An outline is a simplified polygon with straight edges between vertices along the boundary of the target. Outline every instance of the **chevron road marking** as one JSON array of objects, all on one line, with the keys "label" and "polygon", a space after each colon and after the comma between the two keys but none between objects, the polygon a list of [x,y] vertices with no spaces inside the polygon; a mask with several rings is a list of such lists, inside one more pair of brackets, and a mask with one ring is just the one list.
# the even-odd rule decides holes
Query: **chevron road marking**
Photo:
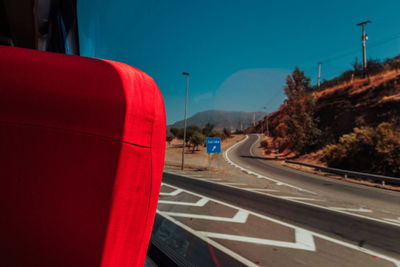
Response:
[{"label": "chevron road marking", "polygon": [[[222,239],[236,241],[240,242],[255,243],[267,245],[284,247],[312,251],[316,250],[314,239],[316,237],[349,248],[359,251],[372,256],[376,256],[380,258],[391,262],[400,267],[400,261],[394,258],[381,254],[377,252],[344,242],[315,232],[309,231],[299,227],[266,216],[211,198],[206,197],[197,193],[183,189],[167,184],[166,186],[173,188],[181,191],[198,197],[207,199],[216,203],[238,210],[238,212],[231,218],[206,215],[202,215],[189,213],[182,213],[168,212],[157,210],[157,213],[172,222],[201,239],[235,259],[248,266],[258,266],[247,259],[224,246],[212,239]],[[175,217],[181,217],[199,219],[240,223],[246,223],[249,215],[251,215],[265,220],[274,223],[294,229],[296,243],[248,237],[198,231],[193,229],[181,222],[175,219]]]},{"label": "chevron road marking", "polygon": [[238,223],[246,223],[249,213],[243,210],[239,210],[235,215],[235,216],[231,218],[227,217],[221,217],[215,216],[203,215],[188,213],[182,213],[170,212],[162,211],[163,214],[168,215],[174,217],[179,217],[188,218],[199,219],[217,221],[231,222]]},{"label": "chevron road marking", "polygon": [[217,242],[201,234],[197,231],[184,224],[163,212],[157,211],[157,213],[171,222],[204,241],[210,245],[221,251],[227,255],[230,256],[240,262],[246,266],[255,267],[260,266],[256,264],[240,255],[224,246]]},{"label": "chevron road marking", "polygon": [[164,192],[160,192],[160,194],[158,195],[163,196],[175,196],[181,193],[182,192],[184,191],[180,189],[176,189],[173,191],[168,193]]},{"label": "chevron road marking", "polygon": [[295,233],[296,241],[295,243],[282,241],[271,240],[259,238],[250,237],[225,234],[206,232],[198,232],[205,236],[211,238],[222,239],[226,240],[243,242],[256,244],[260,245],[264,245],[281,247],[297,249],[311,251],[316,251],[316,249],[312,234],[309,232],[301,229],[295,229]]},{"label": "chevron road marking", "polygon": [[159,200],[158,203],[161,204],[179,205],[187,206],[191,206],[202,207],[207,203],[208,203],[209,199],[207,198],[202,198],[195,202],[187,202],[177,201]]}]

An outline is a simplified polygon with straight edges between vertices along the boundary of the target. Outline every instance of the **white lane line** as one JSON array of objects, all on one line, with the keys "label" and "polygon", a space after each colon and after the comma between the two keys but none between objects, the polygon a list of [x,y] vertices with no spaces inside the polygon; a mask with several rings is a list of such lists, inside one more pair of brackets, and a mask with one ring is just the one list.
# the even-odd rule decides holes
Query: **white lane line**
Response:
[{"label": "white lane line", "polygon": [[[276,219],[268,217],[264,215],[248,210],[211,198],[209,200],[231,208],[246,212],[248,215],[252,215],[274,223],[285,226],[291,228],[295,230],[305,231],[311,233],[315,237],[329,241],[334,243],[340,245],[359,251],[372,256],[377,256],[382,259],[384,259],[393,263],[397,266],[400,267],[400,261],[394,258],[381,254],[377,252],[354,245],[311,231],[306,230],[297,226],[292,225],[288,223],[280,221]],[[174,218],[163,212],[156,211],[161,215],[178,225],[187,230],[201,239],[205,241],[229,255],[241,261],[241,263],[243,259],[252,264],[248,266],[257,266],[251,262],[234,252],[230,250],[209,238],[206,237],[198,232],[174,219]],[[194,192],[182,189],[185,192],[201,198],[206,197]],[[368,217],[350,213],[338,211],[339,212],[344,213],[358,217],[363,217],[369,219],[374,219]],[[299,242],[309,242],[307,241],[301,241],[301,236],[299,236]],[[177,187],[171,185],[167,185],[169,186],[178,189]],[[309,204],[312,206],[322,207],[320,206]],[[296,235],[296,240],[298,238]]]},{"label": "white lane line", "polygon": [[228,182],[219,182],[219,184],[228,185],[239,186],[239,185],[243,186],[247,186],[247,185],[242,183]]},{"label": "white lane line", "polygon": [[272,178],[262,175],[242,167],[239,165],[235,163],[229,158],[228,154],[230,151],[230,150],[234,148],[248,139],[248,135],[245,136],[247,137],[234,145],[230,147],[224,152],[224,156],[228,163],[241,170],[251,175],[254,175],[258,177],[259,178],[265,179],[273,182],[277,185],[281,186],[287,186],[296,189],[300,191],[307,192],[313,194],[317,194],[313,192],[299,187],[288,184]]},{"label": "white lane line", "polygon": [[271,192],[280,192],[277,190],[272,189],[258,188],[240,188],[242,189],[248,190],[250,191],[254,191],[252,190],[256,191],[260,191]]},{"label": "white lane line", "polygon": [[175,196],[181,193],[183,191],[180,189],[176,189],[173,191],[168,193],[166,192],[160,192],[160,194],[158,195],[163,196]]},{"label": "white lane line", "polygon": [[158,214],[162,216],[168,220],[172,222],[183,229],[204,241],[236,260],[240,262],[246,266],[255,267],[260,266],[250,261],[242,256],[211,239],[203,235],[177,220],[172,217],[168,215],[158,211]]},{"label": "white lane line", "polygon": [[400,226],[400,217],[399,217],[396,219],[385,218],[384,220],[386,220],[393,223],[398,224],[396,225]]},{"label": "white lane line", "polygon": [[175,201],[163,200],[159,200],[158,203],[159,204],[179,205],[187,206],[191,206],[202,207],[207,203],[208,203],[209,199],[207,198],[202,198],[195,202],[196,203],[190,202]]},{"label": "white lane line", "polygon": [[251,237],[226,234],[207,232],[198,232],[203,235],[210,238],[221,239],[227,240],[243,242],[256,244],[260,245],[264,245],[280,247],[290,248],[311,251],[315,252],[315,245],[313,237],[311,233],[307,231],[296,229],[295,231],[296,241],[295,243],[291,242],[273,240]]},{"label": "white lane line", "polygon": [[234,217],[230,218],[228,217],[224,217],[205,215],[193,214],[189,213],[185,213],[169,212],[157,210],[157,211],[169,216],[176,217],[189,218],[206,220],[219,221],[229,222],[240,223],[246,223],[249,213],[243,210],[240,210],[236,213]]},{"label": "white lane line", "polygon": [[359,212],[372,213],[372,210],[371,209],[357,208],[359,209],[355,208],[351,208],[335,207],[328,207],[331,209],[337,210],[344,211]]},{"label": "white lane line", "polygon": [[277,196],[280,198],[290,200],[296,200],[311,201],[319,201],[321,202],[326,200],[320,199],[311,198],[303,197],[287,196]]}]

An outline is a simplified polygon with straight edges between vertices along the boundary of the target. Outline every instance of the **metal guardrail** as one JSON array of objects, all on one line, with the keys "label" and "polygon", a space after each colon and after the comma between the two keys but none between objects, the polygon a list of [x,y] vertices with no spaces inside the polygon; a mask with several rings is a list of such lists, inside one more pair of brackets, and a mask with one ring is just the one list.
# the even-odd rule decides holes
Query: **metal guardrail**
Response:
[{"label": "metal guardrail", "polygon": [[341,175],[345,177],[360,178],[373,180],[375,182],[379,182],[383,184],[381,185],[385,185],[387,181],[388,182],[392,184],[400,185],[400,178],[371,174],[352,171],[334,168],[325,167],[321,166],[304,163],[290,160],[285,160],[285,162],[309,167],[322,171]]}]

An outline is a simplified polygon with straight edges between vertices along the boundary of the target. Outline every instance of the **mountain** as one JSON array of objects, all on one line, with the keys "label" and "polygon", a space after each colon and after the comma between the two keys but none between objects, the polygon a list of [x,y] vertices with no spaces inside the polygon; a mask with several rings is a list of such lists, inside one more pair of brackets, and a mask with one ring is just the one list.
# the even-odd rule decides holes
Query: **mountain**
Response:
[{"label": "mountain", "polygon": [[[264,112],[251,112],[233,111],[211,110],[200,112],[187,119],[187,126],[194,125],[198,126],[202,128],[208,123],[213,124],[215,128],[221,129],[226,128],[229,130],[233,131],[237,129],[245,129],[251,126],[253,126],[253,122],[257,122],[267,114]],[[183,120],[167,126],[167,133],[172,128],[184,128],[184,122]]]}]

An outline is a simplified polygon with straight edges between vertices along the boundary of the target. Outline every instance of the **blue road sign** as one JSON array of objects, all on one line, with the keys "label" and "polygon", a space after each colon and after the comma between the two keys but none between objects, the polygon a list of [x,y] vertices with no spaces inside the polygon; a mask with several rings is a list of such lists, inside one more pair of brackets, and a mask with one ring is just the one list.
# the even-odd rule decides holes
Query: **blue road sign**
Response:
[{"label": "blue road sign", "polygon": [[208,137],[206,140],[207,153],[209,154],[212,153],[221,153],[221,138],[217,137]]}]

